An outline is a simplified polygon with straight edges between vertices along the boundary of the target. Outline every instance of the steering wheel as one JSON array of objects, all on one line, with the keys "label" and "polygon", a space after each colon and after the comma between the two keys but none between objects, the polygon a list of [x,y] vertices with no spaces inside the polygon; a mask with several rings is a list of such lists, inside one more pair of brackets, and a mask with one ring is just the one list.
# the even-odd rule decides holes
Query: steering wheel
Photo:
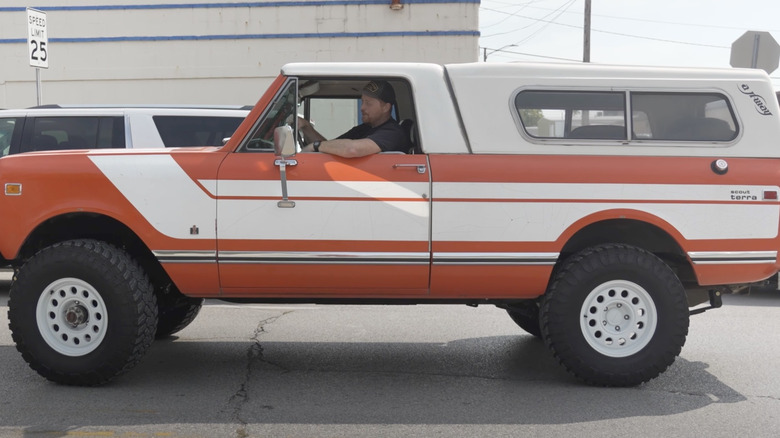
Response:
[{"label": "steering wheel", "polygon": [[297,114],[291,114],[285,122],[286,125],[291,127],[291,128],[295,134],[296,150],[299,151],[306,145],[305,138],[301,130],[297,128]]},{"label": "steering wheel", "polygon": [[306,147],[306,143],[305,138],[301,129],[297,129],[295,130],[296,136],[296,140],[299,152],[305,145]]}]

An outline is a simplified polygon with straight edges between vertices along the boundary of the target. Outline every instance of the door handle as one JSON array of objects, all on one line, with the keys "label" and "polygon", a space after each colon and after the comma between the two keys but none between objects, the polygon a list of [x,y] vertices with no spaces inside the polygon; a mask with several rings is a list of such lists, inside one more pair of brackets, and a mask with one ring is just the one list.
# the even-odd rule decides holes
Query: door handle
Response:
[{"label": "door handle", "polygon": [[424,174],[426,170],[426,165],[424,164],[394,164],[393,167],[394,169],[399,168],[416,168],[418,174]]}]

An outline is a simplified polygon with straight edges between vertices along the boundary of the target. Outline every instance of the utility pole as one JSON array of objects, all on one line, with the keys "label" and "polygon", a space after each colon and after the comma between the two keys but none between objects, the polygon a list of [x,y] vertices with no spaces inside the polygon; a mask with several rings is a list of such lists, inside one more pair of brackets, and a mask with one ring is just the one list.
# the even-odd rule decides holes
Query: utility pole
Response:
[{"label": "utility pole", "polygon": [[585,0],[584,23],[584,32],[583,63],[590,63],[590,44],[591,22],[591,0]]}]

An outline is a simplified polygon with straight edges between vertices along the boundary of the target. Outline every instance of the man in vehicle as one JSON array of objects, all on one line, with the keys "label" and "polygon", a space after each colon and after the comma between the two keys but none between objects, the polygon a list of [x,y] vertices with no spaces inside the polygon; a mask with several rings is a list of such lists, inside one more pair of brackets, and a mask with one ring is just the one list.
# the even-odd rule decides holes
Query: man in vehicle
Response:
[{"label": "man in vehicle", "polygon": [[410,148],[409,136],[396,120],[392,118],[392,110],[395,103],[395,94],[391,85],[385,81],[371,81],[362,89],[361,106],[361,112],[363,123],[353,128],[344,134],[333,140],[328,140],[314,129],[307,119],[298,118],[298,128],[308,144],[302,148],[301,152],[322,152],[348,158],[361,157],[381,152],[394,151],[408,152]]}]

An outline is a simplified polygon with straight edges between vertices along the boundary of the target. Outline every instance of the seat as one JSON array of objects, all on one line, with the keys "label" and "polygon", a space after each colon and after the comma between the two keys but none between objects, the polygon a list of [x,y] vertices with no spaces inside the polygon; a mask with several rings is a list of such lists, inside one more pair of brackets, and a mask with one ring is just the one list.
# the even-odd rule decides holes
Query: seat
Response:
[{"label": "seat", "polygon": [[59,149],[59,144],[57,140],[54,136],[48,135],[38,135],[33,138],[30,151],[43,151],[54,150]]},{"label": "seat", "polygon": [[735,139],[736,133],[729,125],[726,121],[715,118],[686,118],[675,123],[668,131],[663,139],[668,140],[699,141],[729,141]]},{"label": "seat", "polygon": [[408,154],[421,154],[422,150],[417,143],[416,138],[416,133],[415,124],[414,120],[410,119],[404,119],[399,122],[399,124],[404,130],[409,140],[410,146]]},{"label": "seat", "polygon": [[573,129],[567,138],[586,139],[597,139],[620,140],[626,140],[626,131],[624,126],[616,125],[586,125]]},{"label": "seat", "polygon": [[86,138],[76,135],[69,135],[68,140],[64,142],[60,143],[59,147],[62,149],[88,149]]}]

